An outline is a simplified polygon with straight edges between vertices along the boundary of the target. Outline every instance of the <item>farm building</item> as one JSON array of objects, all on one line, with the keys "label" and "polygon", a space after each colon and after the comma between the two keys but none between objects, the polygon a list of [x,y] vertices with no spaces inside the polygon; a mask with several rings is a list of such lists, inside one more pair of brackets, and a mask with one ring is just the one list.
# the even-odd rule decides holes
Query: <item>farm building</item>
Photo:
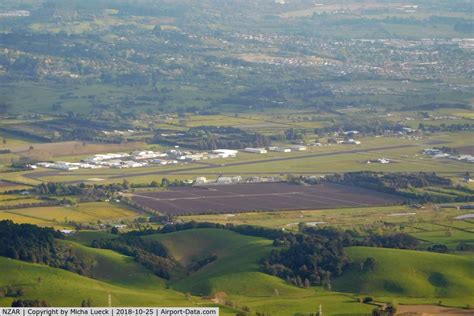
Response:
[{"label": "farm building", "polygon": [[50,163],[46,162],[42,162],[37,164],[39,166],[46,168],[62,170],[68,171],[75,170],[79,169],[79,165],[66,162],[60,161],[58,162]]},{"label": "farm building", "polygon": [[242,177],[240,176],[231,177],[227,177],[221,176],[216,181],[217,184],[225,184],[238,183],[242,182]]},{"label": "farm building", "polygon": [[302,145],[294,145],[290,146],[290,149],[296,151],[303,151],[307,150],[307,147]]},{"label": "farm building", "polygon": [[344,142],[345,144],[356,145],[360,145],[361,143],[360,141],[352,139],[348,139],[348,140]]},{"label": "farm building", "polygon": [[263,154],[267,153],[267,150],[264,148],[254,148],[248,147],[244,149],[245,152],[252,153]]},{"label": "farm building", "polygon": [[271,151],[280,152],[291,152],[291,149],[290,148],[278,147],[269,147],[270,152]]},{"label": "farm building", "polygon": [[212,153],[216,154],[221,158],[229,158],[236,157],[238,152],[237,150],[223,149],[215,149],[217,150],[213,150]]},{"label": "farm building", "polygon": [[205,177],[197,177],[194,182],[196,184],[203,184],[207,183],[207,178]]},{"label": "farm building", "polygon": [[366,162],[367,164],[376,163],[387,164],[391,163],[391,160],[386,158],[380,158],[373,160],[369,160]]}]

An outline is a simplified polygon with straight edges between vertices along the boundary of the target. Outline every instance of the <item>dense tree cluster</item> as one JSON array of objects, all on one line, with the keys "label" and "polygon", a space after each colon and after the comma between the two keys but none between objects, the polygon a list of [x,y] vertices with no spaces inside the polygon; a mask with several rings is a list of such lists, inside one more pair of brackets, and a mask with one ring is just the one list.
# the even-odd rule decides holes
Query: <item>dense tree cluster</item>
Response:
[{"label": "dense tree cluster", "polygon": [[343,132],[356,131],[368,135],[379,135],[383,134],[387,131],[396,132],[402,131],[405,126],[391,122],[387,120],[370,118],[356,118],[352,117],[350,118],[344,118],[329,125],[321,128],[316,128],[314,131],[316,134],[321,135],[338,132],[339,133]]},{"label": "dense tree cluster", "polygon": [[14,300],[11,305],[11,307],[50,307],[50,305],[47,301],[43,300]]},{"label": "dense tree cluster", "polygon": [[62,238],[62,234],[49,228],[41,228],[37,226],[28,224],[15,224],[11,221],[8,220],[4,221],[0,221],[0,255],[14,259],[36,263],[43,263],[48,264],[57,260],[55,237],[56,238]]},{"label": "dense tree cluster", "polygon": [[[344,247],[355,246],[363,246],[408,249],[415,249],[418,244],[417,239],[407,234],[402,233],[381,235],[373,234],[363,237],[353,231],[343,231],[330,227],[325,228],[304,228],[300,234],[285,234],[282,238],[274,239],[274,245],[282,247],[271,252],[270,256],[262,260],[262,267],[263,271],[273,275],[277,275],[298,286],[321,285],[330,290],[330,282],[332,277],[341,275],[345,270],[350,268],[351,263],[345,254]],[[373,271],[377,264],[374,258],[369,257],[362,264],[364,271]]]},{"label": "dense tree cluster", "polygon": [[34,191],[38,194],[43,195],[66,196],[79,196],[82,201],[92,201],[99,200],[111,197],[114,193],[119,192],[124,190],[123,184],[115,183],[117,184],[97,184],[91,185],[83,183],[77,185],[75,184],[68,184],[52,182],[42,183],[35,187]]},{"label": "dense tree cluster", "polygon": [[163,136],[164,131],[158,130],[155,135],[153,142],[156,143],[170,145],[177,145],[190,148],[202,150],[211,150],[221,148],[241,149],[247,147],[265,147],[271,144],[270,138],[264,135],[257,133],[250,133],[240,129],[232,127],[201,126],[190,128],[184,135],[174,136]]},{"label": "dense tree cluster", "polygon": [[59,242],[55,239],[63,238],[63,234],[50,228],[43,228],[29,224],[16,224],[11,221],[7,220],[5,221],[0,221],[0,255],[14,259],[35,263],[40,263],[74,272],[83,275],[90,275],[93,267],[93,263],[77,254],[75,250],[67,245]]},{"label": "dense tree cluster", "polygon": [[358,172],[350,172],[342,174],[327,175],[324,180],[334,183],[361,187],[386,193],[396,194],[406,198],[408,201],[429,202],[443,203],[444,202],[466,202],[474,200],[474,191],[466,187],[454,185],[450,179],[444,178],[432,173],[418,172],[420,173],[387,173],[364,171]]},{"label": "dense tree cluster", "polygon": [[262,260],[262,268],[264,272],[281,277],[298,286],[323,285],[330,290],[330,282],[331,276],[338,276],[342,274],[345,267],[349,264],[349,260],[344,251],[344,246],[348,246],[353,244],[353,233],[349,232],[345,232],[330,228],[316,229],[310,228],[304,230],[304,234],[287,234],[283,238],[275,240],[275,244],[283,247],[277,250],[273,250],[269,256]]},{"label": "dense tree cluster", "polygon": [[376,247],[389,248],[408,249],[415,250],[418,245],[418,239],[410,235],[403,233],[397,233],[393,234],[387,234],[383,235],[375,234],[371,234],[364,239],[362,244],[365,246]]},{"label": "dense tree cluster", "polygon": [[474,124],[467,123],[461,124],[462,123],[456,124],[448,124],[442,123],[438,125],[431,125],[420,123],[418,127],[421,130],[427,132],[435,133],[436,132],[454,132],[469,131],[473,131],[474,129]]},{"label": "dense tree cluster", "polygon": [[46,201],[31,203],[7,204],[9,205],[0,205],[0,210],[19,209],[24,208],[39,207],[43,207],[59,205],[61,204],[61,201],[55,200],[46,200]]},{"label": "dense tree cluster", "polygon": [[172,270],[176,264],[162,244],[157,241],[143,239],[139,237],[131,235],[122,235],[117,238],[111,239],[94,240],[92,243],[92,247],[110,249],[116,251],[125,255],[133,257],[136,262],[142,265],[155,274],[166,279],[169,279]]},{"label": "dense tree cluster", "polygon": [[437,176],[435,173],[426,173],[422,172],[418,173],[387,173],[389,174],[366,171],[361,171],[359,172],[352,172],[344,173],[343,175],[337,174],[325,177],[329,181],[344,184],[358,186],[371,189],[384,190],[394,192],[398,189],[406,189],[411,187],[420,188],[439,185],[442,186],[448,186],[452,184],[451,180]]}]

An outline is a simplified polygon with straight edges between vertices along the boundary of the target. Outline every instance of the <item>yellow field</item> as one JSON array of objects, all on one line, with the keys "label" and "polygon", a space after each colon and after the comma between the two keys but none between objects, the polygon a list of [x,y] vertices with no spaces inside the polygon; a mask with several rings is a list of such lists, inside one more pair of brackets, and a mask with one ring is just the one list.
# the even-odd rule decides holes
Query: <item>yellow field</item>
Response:
[{"label": "yellow field", "polygon": [[4,220],[9,219],[15,222],[22,223],[30,223],[44,226],[65,227],[69,227],[69,222],[72,221],[79,223],[86,223],[97,224],[97,221],[108,222],[114,222],[122,220],[129,220],[135,218],[138,214],[137,212],[126,208],[118,204],[103,202],[92,202],[88,203],[81,203],[76,206],[65,207],[67,206],[39,207],[16,209],[5,211],[0,211],[0,220]]}]

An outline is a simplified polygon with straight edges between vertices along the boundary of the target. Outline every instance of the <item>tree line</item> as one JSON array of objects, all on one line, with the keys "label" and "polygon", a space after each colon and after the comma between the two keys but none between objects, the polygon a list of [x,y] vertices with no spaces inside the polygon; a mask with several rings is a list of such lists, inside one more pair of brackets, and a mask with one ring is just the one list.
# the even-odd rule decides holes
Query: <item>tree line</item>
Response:
[{"label": "tree line", "polygon": [[83,275],[91,276],[92,272],[93,264],[81,256],[76,253],[75,249],[56,240],[65,238],[63,234],[51,228],[44,228],[29,224],[16,224],[9,220],[0,221],[0,256],[28,262],[45,264],[57,268],[63,269]]},{"label": "tree line", "polygon": [[123,235],[113,239],[106,239],[94,240],[91,245],[93,248],[110,249],[125,255],[133,257],[136,262],[143,266],[156,275],[163,278],[168,279],[171,277],[171,273],[176,264],[173,258],[168,253],[165,247],[160,243],[158,241],[146,240],[136,236],[130,235]]}]

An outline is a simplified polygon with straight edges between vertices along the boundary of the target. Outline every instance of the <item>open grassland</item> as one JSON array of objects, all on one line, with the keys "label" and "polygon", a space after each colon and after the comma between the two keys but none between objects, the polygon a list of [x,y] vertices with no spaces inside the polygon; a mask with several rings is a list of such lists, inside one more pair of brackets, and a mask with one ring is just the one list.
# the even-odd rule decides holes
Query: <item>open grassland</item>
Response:
[{"label": "open grassland", "polygon": [[[398,172],[435,172],[447,175],[460,175],[468,171],[474,171],[472,164],[454,160],[434,159],[422,154],[423,149],[438,146],[462,147],[467,145],[466,140],[470,137],[469,133],[453,133],[444,135],[429,135],[419,139],[411,139],[400,137],[371,137],[361,138],[362,144],[357,146],[340,144],[336,145],[325,145],[321,147],[309,147],[307,151],[286,153],[272,152],[263,155],[244,153],[239,153],[237,158],[205,160],[198,163],[188,163],[171,166],[150,166],[145,168],[121,169],[108,169],[63,171],[39,168],[35,171],[8,172],[0,175],[0,179],[15,181],[27,184],[37,184],[42,181],[67,182],[108,183],[119,182],[126,177],[130,182],[141,183],[150,182],[154,180],[159,181],[163,178],[185,180],[204,175],[215,178],[219,175],[252,175],[323,174],[364,170],[373,171]],[[71,161],[77,161],[85,157],[83,149],[91,152],[128,151],[121,145],[114,145],[76,144],[77,150],[76,154],[72,156],[73,149],[65,147],[60,143],[47,146],[60,146],[53,151],[59,158]],[[372,159],[387,158],[394,162],[389,164],[365,163]]]},{"label": "open grassland", "polygon": [[[112,250],[91,248],[72,241],[60,241],[73,248],[78,256],[88,261],[93,261],[94,265],[91,272],[91,278],[112,284],[137,288],[153,290],[160,289],[164,289],[166,285],[164,280],[154,275],[145,268],[137,263],[130,257],[122,255]],[[95,238],[106,237],[99,235],[95,235]]]},{"label": "open grassland", "polygon": [[[145,278],[146,282],[139,287],[131,285],[118,285],[88,278],[63,270],[35,264],[31,264],[0,257],[0,264],[2,271],[0,278],[0,285],[22,287],[26,293],[25,297],[31,299],[45,299],[54,306],[80,306],[82,300],[91,298],[94,306],[107,306],[108,293],[112,295],[113,306],[172,306],[189,305],[183,294],[170,290],[166,290],[159,281],[155,281],[153,276],[149,275]],[[4,306],[9,304],[12,298],[1,298],[0,304]],[[116,264],[117,259],[124,260],[132,260],[128,258],[109,258]],[[146,286],[153,286],[152,290]],[[126,269],[130,272],[136,270]]]},{"label": "open grassland", "polygon": [[395,205],[393,206],[359,207],[337,208],[325,210],[312,210],[292,211],[270,212],[258,212],[231,214],[230,213],[220,214],[197,215],[181,216],[180,218],[186,221],[210,222],[221,223],[221,224],[230,223],[237,225],[242,224],[252,224],[260,226],[278,228],[293,229],[297,229],[297,224],[301,222],[305,223],[310,226],[333,226],[341,228],[352,228],[365,227],[368,225],[377,225],[383,223],[389,223],[406,232],[415,232],[438,231],[446,232],[450,228],[437,225],[430,224],[431,222],[449,225],[454,227],[451,231],[457,227],[464,228],[466,224],[470,230],[471,225],[468,221],[454,220],[454,217],[464,214],[469,210],[458,210],[455,208],[440,208],[435,205],[428,205],[423,208],[415,208],[408,205]]},{"label": "open grassland", "polygon": [[459,243],[463,242],[467,242],[474,245],[474,225],[471,225],[470,230],[463,228],[454,228],[454,226],[449,227],[445,226],[439,227],[435,230],[428,231],[415,233],[411,233],[412,235],[421,240],[426,241],[433,244],[443,244],[449,247],[450,249],[455,250]]},{"label": "open grassland", "polygon": [[[274,175],[297,174],[322,174],[364,170],[394,172],[435,172],[448,175],[459,175],[473,170],[472,164],[451,160],[435,159],[422,155],[423,149],[433,147],[432,143],[442,143],[447,146],[462,146],[467,144],[462,139],[450,137],[446,139],[431,138],[424,141],[385,137],[363,139],[361,146],[339,145],[316,147],[311,147],[305,152],[280,153],[272,152],[263,155],[242,153],[236,158],[209,160],[198,163],[191,163],[174,166],[154,166],[124,170],[122,169],[77,170],[70,172],[44,169],[40,168],[36,171],[4,173],[1,178],[33,184],[42,181],[105,183],[120,182],[124,177],[133,182],[142,183],[154,180],[160,181],[164,177],[171,179],[193,179],[198,176],[207,175],[214,178],[220,175]],[[376,158],[389,158],[394,162],[389,164],[365,163]]]},{"label": "open grassland", "polygon": [[[281,279],[258,272],[258,259],[269,251],[271,241],[259,238],[244,236],[222,230],[202,229],[148,237],[162,239],[184,265],[193,255],[202,256],[210,252],[218,253],[219,259],[212,264],[217,267],[206,267],[201,271],[172,283],[171,287],[194,287],[216,293],[216,300],[229,299],[239,308],[247,306],[254,312],[268,312],[274,315],[290,315],[300,312],[315,312],[321,303],[326,313],[332,315],[342,314],[359,315],[370,312],[371,306],[358,303],[350,296],[339,293],[323,291],[318,289],[301,289],[290,285]],[[74,248],[79,256],[94,260],[93,279],[84,277],[62,270],[35,264],[31,264],[0,257],[0,266],[3,272],[0,276],[0,285],[21,288],[25,291],[25,298],[36,299],[45,299],[54,306],[79,306],[82,300],[91,298],[94,306],[106,306],[108,294],[112,296],[112,306],[210,306],[215,305],[211,301],[190,296],[165,287],[164,281],[152,275],[130,258],[108,250],[93,249],[68,241],[63,241]],[[236,309],[221,307],[221,315],[235,315]],[[5,306],[11,304],[12,298],[1,298],[0,305]]]},{"label": "open grassland", "polygon": [[118,222],[122,220],[129,220],[138,216],[137,212],[129,209],[117,203],[99,202],[90,202],[86,203],[81,203],[74,206],[68,206],[36,207],[5,210],[0,210],[0,220],[5,220],[9,219],[17,223],[29,223],[41,226],[52,226],[58,228],[65,228],[73,226],[76,223],[88,223],[97,224],[98,221],[105,222]]},{"label": "open grassland", "polygon": [[317,311],[319,303],[323,304],[325,312],[330,315],[345,313],[349,315],[356,315],[360,313],[367,313],[371,310],[370,306],[358,303],[354,298],[338,293],[323,291],[313,288],[303,289],[290,285],[281,279],[259,272],[258,261],[272,249],[271,241],[263,238],[244,236],[229,231],[216,229],[199,229],[159,235],[153,235],[146,237],[161,241],[181,265],[185,266],[197,258],[202,258],[216,253],[218,259],[189,276],[177,274],[170,284],[172,288],[197,294],[213,295],[218,298],[226,298],[239,306],[248,306],[254,311],[271,313],[273,315],[291,315],[295,313],[307,313]]},{"label": "open grassland", "polygon": [[[78,306],[83,299],[91,298],[95,306],[107,306],[107,295],[111,293],[113,306],[212,306],[211,301],[183,295],[187,292],[211,296],[214,302],[230,302],[239,309],[245,306],[249,307],[252,313],[263,312],[279,315],[316,312],[320,303],[326,315],[368,315],[374,306],[360,303],[356,299],[369,294],[382,302],[398,302],[404,304],[433,304],[441,300],[445,305],[461,307],[473,303],[470,294],[474,288],[474,258],[470,256],[447,255],[417,251],[360,247],[347,248],[348,256],[356,263],[364,261],[368,256],[376,259],[375,269],[367,273],[360,273],[358,264],[333,282],[333,289],[343,292],[325,291],[319,288],[299,288],[291,285],[279,278],[259,272],[259,260],[273,249],[271,240],[241,235],[224,229],[194,229],[165,234],[150,235],[143,238],[161,241],[182,268],[200,259],[216,254],[218,259],[189,274],[183,273],[183,269],[177,268],[167,288],[164,280],[152,275],[130,258],[109,250],[88,248],[92,239],[116,237],[102,232],[80,232],[70,240],[60,241],[74,248],[78,256],[95,262],[92,272],[93,280],[62,270],[17,261],[0,257],[0,266],[5,273],[0,274],[0,285],[24,288],[27,299],[45,299],[55,306]],[[236,310],[221,308],[221,315],[235,315]],[[9,305],[12,298],[1,298],[0,305]]]},{"label": "open grassland", "polygon": [[[449,305],[453,305],[461,307],[474,303],[474,261],[471,257],[406,250],[360,247],[352,247],[347,249],[348,255],[356,264],[341,277],[333,281],[334,289],[355,293],[374,295],[376,297],[393,297],[401,303],[409,303],[427,301],[442,301]],[[363,262],[368,256],[375,259],[376,264],[373,271],[362,272],[358,263]]]},{"label": "open grassland", "polygon": [[[216,229],[199,229],[159,235],[148,236],[148,238],[160,241],[170,252],[173,257],[184,267],[189,266],[194,260],[215,254],[218,259],[192,275],[188,276],[177,274],[173,283],[173,287],[182,291],[202,295],[211,295],[221,292],[241,294],[240,289],[250,286],[248,277],[242,279],[236,283],[223,282],[223,279],[242,273],[258,272],[258,260],[270,252],[272,242],[266,239],[241,235],[229,231]],[[262,289],[254,289],[257,291]]]}]

